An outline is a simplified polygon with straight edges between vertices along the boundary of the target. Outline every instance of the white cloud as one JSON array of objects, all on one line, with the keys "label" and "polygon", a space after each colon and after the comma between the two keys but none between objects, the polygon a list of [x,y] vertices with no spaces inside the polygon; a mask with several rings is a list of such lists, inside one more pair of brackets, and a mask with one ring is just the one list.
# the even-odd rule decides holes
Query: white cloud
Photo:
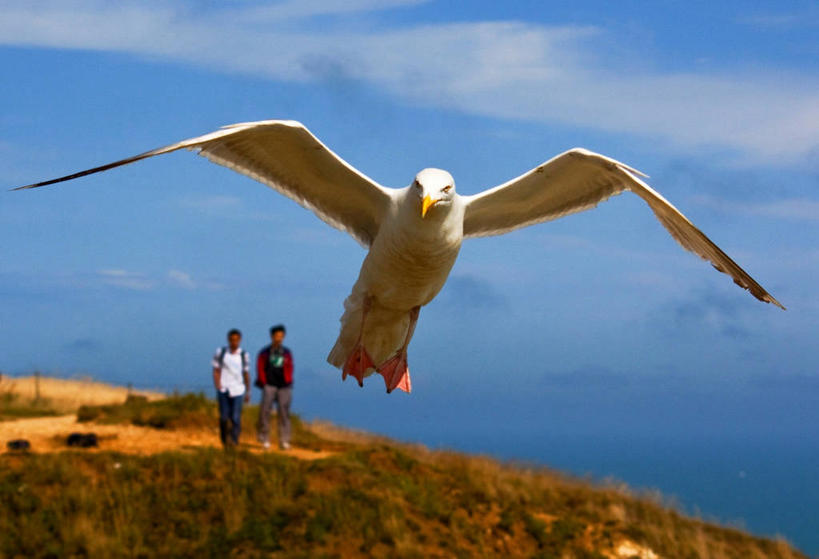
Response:
[{"label": "white cloud", "polygon": [[155,282],[144,275],[140,273],[131,272],[121,269],[104,269],[97,272],[103,283],[114,286],[129,289],[142,291],[151,289],[155,286]]},{"label": "white cloud", "polygon": [[486,116],[561,123],[616,133],[642,136],[686,149],[732,149],[740,158],[757,163],[787,163],[806,158],[819,147],[819,82],[808,75],[671,73],[649,69],[651,60],[632,61],[626,69],[604,45],[617,40],[596,27],[548,26],[516,22],[448,23],[378,27],[374,25],[309,25],[315,16],[355,14],[418,3],[411,0],[332,2],[297,2],[289,0],[264,8],[237,5],[216,11],[198,11],[192,3],[0,2],[0,44],[113,51],[180,63],[190,63],[219,71],[259,75],[272,79],[307,83],[341,77],[366,82],[409,103],[443,107]]},{"label": "white cloud", "polygon": [[200,289],[211,290],[221,290],[225,288],[224,284],[206,279],[197,280],[189,273],[176,269],[170,269],[164,277],[158,274],[148,274],[140,272],[135,272],[116,268],[114,269],[101,269],[96,272],[96,277],[104,284],[132,290],[142,291],[163,288],[170,286],[190,290]]},{"label": "white cloud", "polygon": [[739,22],[749,26],[778,31],[785,31],[796,28],[811,27],[819,26],[819,11],[815,7],[812,9],[808,9],[801,12],[792,12],[768,13],[751,15],[747,15],[740,18]]},{"label": "white cloud", "polygon": [[171,269],[168,273],[168,278],[172,284],[189,290],[196,289],[197,285],[196,283],[188,273],[178,270]]},{"label": "white cloud", "polygon": [[284,0],[274,4],[257,6],[240,10],[234,15],[234,19],[256,22],[268,22],[280,20],[349,14],[360,12],[388,10],[393,8],[418,5],[425,3],[430,0]]},{"label": "white cloud", "polygon": [[785,199],[768,202],[760,202],[748,203],[726,200],[711,196],[696,196],[691,199],[694,203],[728,213],[735,213],[780,219],[792,221],[819,221],[819,201],[802,198]]},{"label": "white cloud", "polygon": [[273,213],[257,209],[250,209],[240,197],[226,195],[205,195],[184,197],[175,202],[180,208],[194,210],[203,215],[210,217],[231,220],[269,221],[274,219]]}]

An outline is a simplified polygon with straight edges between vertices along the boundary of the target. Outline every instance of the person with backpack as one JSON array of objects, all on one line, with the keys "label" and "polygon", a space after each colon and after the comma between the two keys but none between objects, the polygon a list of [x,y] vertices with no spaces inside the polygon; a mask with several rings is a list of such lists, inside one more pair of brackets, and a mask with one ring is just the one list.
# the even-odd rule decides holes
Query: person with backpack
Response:
[{"label": "person with backpack", "polygon": [[282,450],[290,449],[290,440],[291,430],[289,413],[292,400],[293,372],[293,359],[291,351],[286,347],[282,345],[286,332],[284,325],[274,325],[270,330],[271,343],[260,351],[257,358],[257,375],[256,386],[263,390],[262,403],[260,407],[258,425],[258,437],[265,449],[270,447],[271,416],[274,404],[278,406],[278,427],[279,445]]},{"label": "person with backpack", "polygon": [[231,329],[227,335],[228,345],[217,349],[212,361],[213,379],[217,394],[220,418],[220,438],[224,447],[238,445],[241,429],[241,414],[243,402],[249,402],[250,397],[249,362],[249,354],[240,347],[242,335],[238,329]]}]

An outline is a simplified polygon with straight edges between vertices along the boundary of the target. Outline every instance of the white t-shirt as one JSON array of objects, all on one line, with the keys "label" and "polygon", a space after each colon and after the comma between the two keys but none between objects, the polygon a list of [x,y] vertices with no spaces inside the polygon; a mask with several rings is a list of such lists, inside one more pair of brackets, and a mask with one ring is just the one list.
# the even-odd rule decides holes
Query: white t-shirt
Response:
[{"label": "white t-shirt", "polygon": [[[240,348],[237,349],[235,353],[228,348],[225,352],[221,365],[220,392],[227,392],[229,396],[233,397],[243,395],[245,391],[245,386],[242,372],[249,373],[250,358],[248,353]],[[222,352],[222,348],[218,347],[215,353],[212,362],[212,367],[216,369],[220,368],[220,356]],[[243,369],[242,365],[242,357],[243,353],[245,357],[245,365]]]}]

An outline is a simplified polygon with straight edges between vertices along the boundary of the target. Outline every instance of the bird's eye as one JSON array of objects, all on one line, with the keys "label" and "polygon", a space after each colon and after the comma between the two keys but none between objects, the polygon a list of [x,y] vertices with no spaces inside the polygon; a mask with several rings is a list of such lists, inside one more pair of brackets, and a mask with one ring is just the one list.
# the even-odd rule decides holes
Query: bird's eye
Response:
[{"label": "bird's eye", "polygon": [[421,188],[421,184],[416,180],[415,182],[414,180],[414,186],[418,188]]},{"label": "bird's eye", "polygon": [[452,186],[450,185],[447,186],[442,189],[442,190],[444,193],[449,192],[452,188]]}]

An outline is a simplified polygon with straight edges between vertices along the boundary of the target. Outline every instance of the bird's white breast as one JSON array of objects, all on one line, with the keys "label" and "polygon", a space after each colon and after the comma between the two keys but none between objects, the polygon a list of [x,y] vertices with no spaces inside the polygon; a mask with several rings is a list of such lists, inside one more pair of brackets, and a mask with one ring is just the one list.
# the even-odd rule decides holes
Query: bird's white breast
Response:
[{"label": "bird's white breast", "polygon": [[463,237],[463,206],[457,198],[452,204],[445,207],[435,208],[424,219],[408,199],[398,204],[391,219],[386,220],[373,243],[363,264],[356,287],[366,290],[368,294],[375,297],[379,305],[397,310],[406,310],[427,304],[441,290],[458,255]]}]

